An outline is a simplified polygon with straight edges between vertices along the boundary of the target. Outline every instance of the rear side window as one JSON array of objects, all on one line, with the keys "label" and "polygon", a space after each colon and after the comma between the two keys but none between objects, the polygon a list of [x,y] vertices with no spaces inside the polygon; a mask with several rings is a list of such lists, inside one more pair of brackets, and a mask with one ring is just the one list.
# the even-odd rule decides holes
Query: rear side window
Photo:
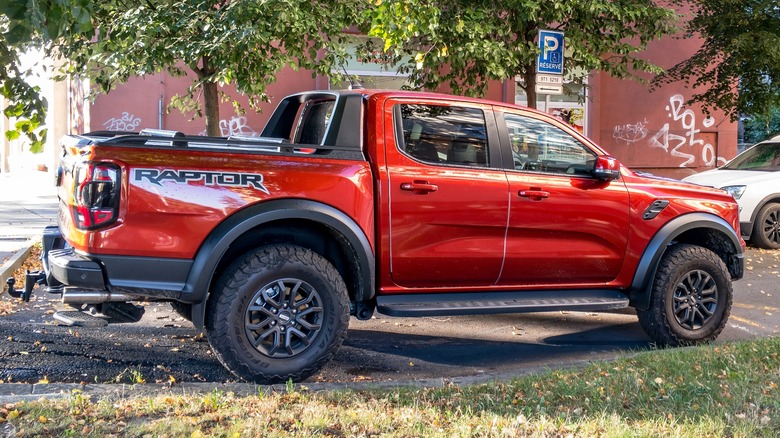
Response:
[{"label": "rear side window", "polygon": [[488,166],[487,133],[484,112],[478,109],[454,106],[436,105],[396,104],[394,108],[397,129],[396,142],[401,151],[420,161],[432,164],[446,164],[483,167]]},{"label": "rear side window", "polygon": [[272,115],[261,135],[266,138],[276,138],[286,143],[322,145],[327,133],[337,101],[337,96],[333,94],[321,93],[310,93],[290,96],[282,101]]},{"label": "rear side window", "polygon": [[300,144],[309,144],[318,145],[322,144],[329,125],[335,103],[335,100],[309,100],[302,106],[296,134],[293,143]]}]

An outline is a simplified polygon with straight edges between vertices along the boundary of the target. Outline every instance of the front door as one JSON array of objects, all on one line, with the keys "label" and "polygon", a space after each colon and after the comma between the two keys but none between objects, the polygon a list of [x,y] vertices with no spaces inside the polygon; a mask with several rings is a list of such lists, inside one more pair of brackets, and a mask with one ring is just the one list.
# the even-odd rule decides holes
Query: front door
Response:
[{"label": "front door", "polygon": [[508,224],[506,258],[499,284],[522,286],[595,287],[613,281],[621,270],[627,245],[629,229],[629,201],[627,189],[621,180],[603,181],[594,177],[592,173],[596,152],[569,132],[550,122],[528,115],[505,112],[499,124],[505,148],[511,148],[511,167],[507,172],[510,187],[511,209]]}]

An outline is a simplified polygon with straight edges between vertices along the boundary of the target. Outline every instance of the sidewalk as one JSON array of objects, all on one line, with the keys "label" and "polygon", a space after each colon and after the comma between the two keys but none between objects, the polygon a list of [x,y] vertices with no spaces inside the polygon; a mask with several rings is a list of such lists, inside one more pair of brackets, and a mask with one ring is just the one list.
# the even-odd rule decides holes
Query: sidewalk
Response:
[{"label": "sidewalk", "polygon": [[57,201],[52,173],[30,170],[0,173],[0,282],[0,287],[5,288],[5,281],[24,260],[31,244],[40,241],[41,233],[44,228],[49,225],[55,225],[57,221]]}]

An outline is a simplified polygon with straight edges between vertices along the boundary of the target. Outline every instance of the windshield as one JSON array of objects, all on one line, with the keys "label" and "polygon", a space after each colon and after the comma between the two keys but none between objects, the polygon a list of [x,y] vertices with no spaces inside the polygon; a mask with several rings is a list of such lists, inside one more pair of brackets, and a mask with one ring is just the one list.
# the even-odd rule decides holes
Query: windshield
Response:
[{"label": "windshield", "polygon": [[735,170],[777,171],[780,171],[780,143],[761,143],[745,151],[723,167],[724,169]]}]

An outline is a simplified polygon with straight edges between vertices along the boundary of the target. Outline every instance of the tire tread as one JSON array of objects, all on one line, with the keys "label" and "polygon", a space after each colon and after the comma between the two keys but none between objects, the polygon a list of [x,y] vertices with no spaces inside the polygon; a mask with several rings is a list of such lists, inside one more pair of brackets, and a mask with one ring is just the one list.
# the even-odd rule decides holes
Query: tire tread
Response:
[{"label": "tire tread", "polygon": [[[275,245],[256,249],[239,258],[228,267],[217,283],[214,296],[208,305],[206,325],[209,341],[219,361],[234,374],[241,378],[259,383],[279,383],[287,380],[300,381],[314,374],[330,361],[346,337],[349,320],[349,302],[346,287],[340,275],[333,265],[321,256],[308,249],[293,245]],[[232,315],[228,312],[220,312],[219,309],[229,308],[232,301],[241,298],[239,288],[249,280],[251,276],[265,269],[283,264],[302,263],[311,267],[333,287],[340,326],[325,352],[307,366],[290,373],[266,373],[249,367],[238,358],[248,355],[249,351],[239,352],[228,336],[229,330],[236,330],[236,323],[231,321]],[[241,330],[244,322],[240,322]],[[244,343],[237,346],[244,347]]]},{"label": "tire tread", "polygon": [[[640,324],[644,330],[658,346],[681,346],[714,341],[726,325],[729,316],[732,303],[732,287],[728,270],[724,262],[712,251],[703,247],[686,244],[678,244],[668,250],[659,264],[654,281],[650,305],[650,309],[637,311]],[[717,291],[726,296],[724,304],[725,310],[719,321],[709,334],[697,339],[687,339],[675,333],[671,326],[665,310],[665,295],[669,282],[674,280],[678,267],[695,260],[704,260],[714,264],[725,278],[726,289]]]}]

